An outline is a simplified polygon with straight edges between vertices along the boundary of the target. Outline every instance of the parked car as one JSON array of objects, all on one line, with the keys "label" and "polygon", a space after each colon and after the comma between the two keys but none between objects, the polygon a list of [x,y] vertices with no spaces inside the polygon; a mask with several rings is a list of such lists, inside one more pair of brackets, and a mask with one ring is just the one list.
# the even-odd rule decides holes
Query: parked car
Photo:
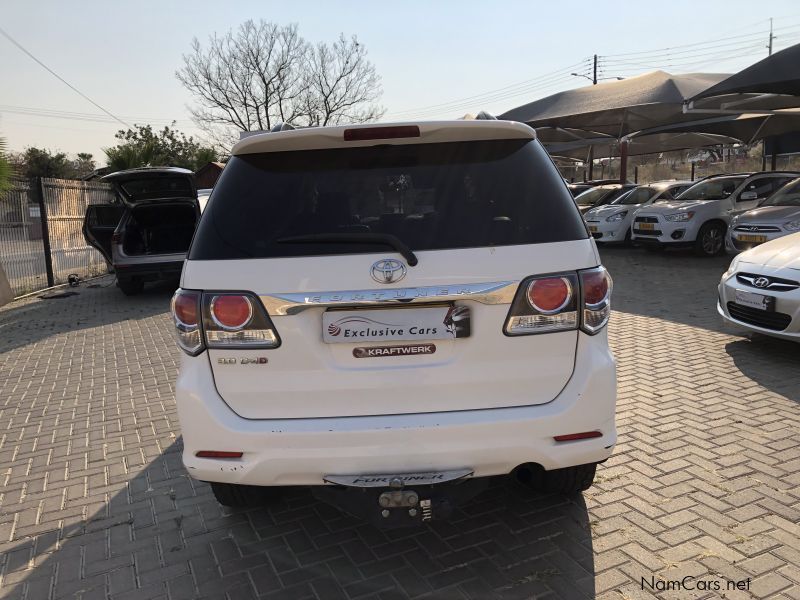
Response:
[{"label": "parked car", "polygon": [[569,193],[533,130],[522,124],[492,119],[430,124],[319,127],[253,135],[237,143],[200,222],[171,309],[182,357],[176,390],[187,471],[195,478],[210,482],[216,498],[226,506],[252,502],[273,486],[305,485],[385,524],[440,517],[440,499],[490,477],[515,472],[538,488],[574,494],[591,486],[597,464],[610,456],[615,443],[615,365],[607,340],[611,281]]},{"label": "parked car", "polygon": [[719,285],[718,311],[727,322],[767,335],[800,342],[800,233],[793,233],[761,244],[736,256],[723,276]]},{"label": "parked car", "polygon": [[726,246],[729,252],[738,252],[749,249],[757,245],[795,232],[800,231],[800,178],[789,181],[766,199],[760,203],[759,207],[742,213],[733,217],[726,241]]},{"label": "parked car", "polygon": [[87,208],[82,231],[88,243],[97,249],[115,271],[118,286],[125,295],[135,295],[143,290],[145,282],[166,279],[179,279],[185,256],[191,242],[200,214],[192,170],[167,167],[154,167],[121,171],[107,175],[101,179],[112,184],[119,200],[115,205],[92,205]]},{"label": "parked car", "polygon": [[618,183],[597,185],[583,192],[574,198],[581,213],[584,213],[593,208],[611,203],[622,195],[636,187],[636,185],[628,183],[624,184]]},{"label": "parked car", "polygon": [[679,195],[674,201],[661,203],[640,209],[634,217],[632,240],[651,249],[658,249],[666,247],[693,247],[697,255],[704,256],[715,256],[723,252],[728,226],[734,214],[754,208],[764,199],[789,180],[795,178],[796,174],[785,172],[757,172],[726,175],[716,175],[703,179]]},{"label": "parked car", "polygon": [[616,242],[629,243],[631,239],[631,226],[635,212],[640,208],[661,201],[670,201],[693,184],[688,181],[677,181],[673,180],[641,185],[622,195],[606,205],[589,209],[584,215],[589,231],[598,242],[607,243]]}]

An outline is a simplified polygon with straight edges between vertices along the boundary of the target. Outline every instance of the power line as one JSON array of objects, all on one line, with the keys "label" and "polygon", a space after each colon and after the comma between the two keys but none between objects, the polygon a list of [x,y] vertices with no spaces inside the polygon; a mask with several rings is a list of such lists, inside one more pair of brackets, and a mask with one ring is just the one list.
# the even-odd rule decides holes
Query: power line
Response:
[{"label": "power line", "polygon": [[483,101],[484,97],[507,91],[514,89],[530,86],[564,73],[569,70],[578,68],[587,64],[591,59],[587,58],[576,63],[542,75],[538,77],[519,82],[471,96],[456,99],[442,103],[403,110],[391,113],[394,115],[400,115],[410,113],[415,113],[437,108],[444,110],[449,110],[450,105],[459,104],[469,101],[475,103]]},{"label": "power line", "polygon": [[93,100],[74,86],[68,82],[30,52],[25,48],[3,29],[0,26],[0,33],[19,49],[42,67],[83,98],[123,125],[129,128],[132,127],[127,123]]},{"label": "power line", "polygon": [[[103,123],[114,123],[116,121],[104,115],[96,113],[87,113],[67,111],[56,109],[25,107],[6,105],[0,105],[0,113],[11,113],[42,117],[81,121],[85,121]],[[185,119],[174,119],[124,116],[124,118],[135,122],[148,123],[156,125],[168,125],[174,122],[190,123]]]}]

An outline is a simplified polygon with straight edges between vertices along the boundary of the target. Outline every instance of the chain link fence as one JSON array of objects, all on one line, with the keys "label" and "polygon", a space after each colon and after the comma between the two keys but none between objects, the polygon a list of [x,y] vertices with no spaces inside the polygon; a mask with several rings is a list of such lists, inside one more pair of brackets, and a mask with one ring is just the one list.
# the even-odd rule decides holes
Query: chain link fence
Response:
[{"label": "chain link fence", "polygon": [[86,207],[92,204],[108,204],[114,202],[114,194],[111,186],[104,183],[54,179],[13,180],[13,187],[0,198],[0,261],[15,297],[21,295],[68,282],[69,275],[74,274],[83,279],[106,272],[106,264],[100,253],[86,243],[81,231]]}]

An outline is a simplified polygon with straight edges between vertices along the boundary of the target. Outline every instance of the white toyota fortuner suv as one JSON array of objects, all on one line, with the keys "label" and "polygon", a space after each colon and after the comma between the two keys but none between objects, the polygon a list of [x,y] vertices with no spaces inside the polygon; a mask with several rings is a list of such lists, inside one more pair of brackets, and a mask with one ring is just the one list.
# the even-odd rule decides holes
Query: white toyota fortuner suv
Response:
[{"label": "white toyota fortuner suv", "polygon": [[653,248],[689,246],[700,256],[715,256],[725,251],[725,239],[728,227],[734,215],[754,208],[774,191],[796,175],[783,172],[758,172],[726,175],[715,175],[703,179],[679,195],[675,200],[644,207],[635,213],[632,228],[632,241]]},{"label": "white toyota fortuner suv", "polygon": [[307,485],[360,501],[378,520],[426,520],[436,517],[449,492],[464,483],[514,471],[535,488],[573,494],[590,486],[597,464],[609,458],[615,443],[616,366],[607,342],[611,282],[566,185],[529,126],[494,119],[386,125],[367,125],[281,130],[240,140],[212,194],[195,235],[171,309],[179,345],[184,352],[177,384],[177,403],[184,443],[183,461],[192,477],[210,482],[217,499],[226,505],[249,504],[271,486]]}]

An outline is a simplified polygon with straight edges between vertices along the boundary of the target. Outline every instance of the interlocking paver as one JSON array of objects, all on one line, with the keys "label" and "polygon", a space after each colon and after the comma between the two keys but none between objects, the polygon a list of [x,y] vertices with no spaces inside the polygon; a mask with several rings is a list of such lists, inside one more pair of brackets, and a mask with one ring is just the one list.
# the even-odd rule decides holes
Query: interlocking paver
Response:
[{"label": "interlocking paver", "polygon": [[156,287],[135,298],[125,298],[106,277],[62,300],[22,300],[0,309],[0,598],[52,599],[313,598],[607,598],[699,597],[699,592],[642,589],[642,578],[669,581],[689,575],[701,578],[753,578],[749,591],[726,591],[726,598],[800,597],[800,353],[797,346],[724,327],[714,309],[715,286],[728,259],[699,260],[685,254],[652,255],[636,249],[607,249],[602,254],[615,280],[614,316],[608,332],[618,361],[619,445],[613,457],[599,469],[596,485],[579,500],[522,493],[501,480],[446,522],[410,530],[382,531],[316,501],[306,489],[288,490],[270,507],[239,511],[219,507],[206,484],[192,481],[180,464],[181,442],[174,401],[174,380],[179,357],[166,313],[170,290]]}]

